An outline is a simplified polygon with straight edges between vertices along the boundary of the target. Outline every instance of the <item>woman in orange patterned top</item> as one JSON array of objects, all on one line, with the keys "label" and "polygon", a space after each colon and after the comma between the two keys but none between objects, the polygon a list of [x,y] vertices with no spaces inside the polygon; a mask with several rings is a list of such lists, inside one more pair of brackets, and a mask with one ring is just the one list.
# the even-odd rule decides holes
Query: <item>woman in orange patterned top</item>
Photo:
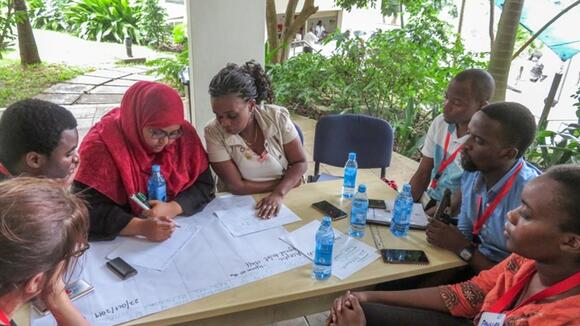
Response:
[{"label": "woman in orange patterned top", "polygon": [[482,272],[477,276],[466,282],[452,285],[403,291],[350,292],[335,300],[326,325],[533,325],[580,325],[580,186],[580,164],[551,167],[546,173],[527,184],[523,190],[521,206],[509,212],[505,230],[508,248],[513,254],[490,270]]}]

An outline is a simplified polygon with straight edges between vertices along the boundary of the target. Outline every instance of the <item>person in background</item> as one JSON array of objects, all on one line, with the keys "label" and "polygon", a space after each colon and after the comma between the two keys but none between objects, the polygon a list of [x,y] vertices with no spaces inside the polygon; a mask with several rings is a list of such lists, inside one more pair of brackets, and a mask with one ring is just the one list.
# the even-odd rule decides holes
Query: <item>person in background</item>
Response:
[{"label": "person in background", "polygon": [[318,39],[322,39],[325,35],[326,34],[326,30],[321,20],[319,20],[316,25],[314,31],[314,32]]},{"label": "person in background", "polygon": [[479,109],[488,104],[495,88],[494,78],[486,71],[479,69],[469,69],[460,73],[451,80],[445,94],[445,100],[443,113],[434,119],[425,138],[425,142],[421,151],[422,157],[419,166],[410,181],[414,201],[420,201],[425,191],[430,198],[424,209],[431,216],[434,212],[435,205],[443,198],[444,189],[450,189],[454,194],[452,202],[452,215],[456,215],[459,204],[459,189],[463,170],[459,162],[459,154],[464,143],[468,137],[467,128],[472,117]]},{"label": "person in background", "polygon": [[[110,240],[120,234],[129,236],[138,235],[143,236],[152,241],[162,241],[170,237],[175,228],[174,218],[178,215],[189,216],[203,209],[214,197],[214,185],[205,150],[194,128],[184,118],[183,103],[178,93],[164,84],[142,81],[131,86],[124,95],[120,107],[112,110],[102,117],[101,121],[92,127],[80,146],[79,152],[82,162],[75,180],[75,189],[87,199],[90,205],[90,238],[96,240]],[[152,209],[144,210],[128,198],[139,191],[146,194],[148,181],[153,164],[160,165],[162,174],[166,181],[167,202],[151,201]]]},{"label": "person in background", "polygon": [[522,191],[526,183],[540,174],[539,170],[524,160],[523,155],[535,137],[536,124],[533,114],[523,105],[512,102],[499,102],[488,105],[473,115],[468,127],[468,138],[465,142],[462,150],[461,163],[465,171],[462,177],[461,187],[462,199],[457,228],[434,219],[428,224],[426,232],[428,242],[437,246],[454,252],[470,265],[473,271],[478,272],[492,267],[510,255],[503,232],[507,213],[519,205]]},{"label": "person in background", "polygon": [[305,34],[304,40],[307,44],[308,45],[304,46],[304,52],[307,53],[312,53],[313,51],[314,43],[315,45],[318,41],[318,37],[313,33],[313,29],[311,27],[306,35]]},{"label": "person in background", "polygon": [[271,102],[273,97],[270,81],[261,66],[253,60],[241,66],[229,64],[213,77],[209,87],[212,109],[216,118],[205,127],[205,136],[209,158],[212,167],[221,180],[232,193],[240,195],[268,192],[271,193],[257,203],[257,216],[265,218],[275,216],[281,208],[283,198],[292,188],[301,184],[303,175],[307,168],[306,156],[296,129],[290,118],[288,111],[283,107],[262,103],[266,101]]},{"label": "person in background", "polygon": [[71,185],[79,164],[79,157],[77,153],[78,137],[77,122],[72,113],[61,106],[38,99],[25,99],[10,105],[5,111],[0,119],[0,180],[13,176],[23,175],[59,179],[67,186]]},{"label": "person in background", "polygon": [[74,268],[77,260],[89,246],[87,241],[88,221],[88,213],[83,201],[70,193],[62,184],[55,180],[26,177],[16,177],[0,182],[0,247],[0,325],[15,325],[10,318],[20,307],[36,297],[43,300],[59,325],[68,326],[90,325],[72,303],[65,291],[63,277],[69,269]]},{"label": "person in background", "polygon": [[580,221],[580,164],[571,164],[553,167],[527,184],[522,192],[521,204],[508,213],[504,232],[508,248],[513,254],[494,267],[463,283],[403,291],[349,292],[334,301],[326,325],[474,325],[480,322],[486,325],[578,325],[580,319]]}]

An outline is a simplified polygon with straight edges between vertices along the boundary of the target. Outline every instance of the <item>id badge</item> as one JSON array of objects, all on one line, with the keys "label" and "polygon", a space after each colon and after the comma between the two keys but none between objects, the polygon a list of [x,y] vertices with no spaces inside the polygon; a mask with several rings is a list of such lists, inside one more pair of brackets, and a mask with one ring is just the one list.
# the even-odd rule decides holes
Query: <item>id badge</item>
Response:
[{"label": "id badge", "polygon": [[478,326],[502,326],[507,315],[499,313],[483,312],[483,313],[478,324]]}]

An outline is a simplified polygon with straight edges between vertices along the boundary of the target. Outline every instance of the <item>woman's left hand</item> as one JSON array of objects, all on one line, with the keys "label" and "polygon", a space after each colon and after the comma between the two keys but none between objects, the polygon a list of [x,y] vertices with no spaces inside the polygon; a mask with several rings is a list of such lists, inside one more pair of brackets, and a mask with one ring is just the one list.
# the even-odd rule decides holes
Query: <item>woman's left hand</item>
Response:
[{"label": "woman's left hand", "polygon": [[157,217],[166,216],[170,218],[173,218],[178,215],[182,213],[182,208],[176,201],[166,202],[155,200],[150,200],[149,203],[151,204],[152,208],[148,210],[143,211],[143,217]]},{"label": "woman's left hand", "polygon": [[271,194],[264,198],[259,201],[256,205],[257,212],[257,216],[261,218],[268,219],[277,215],[280,210],[282,203],[283,196],[275,193],[271,193]]}]

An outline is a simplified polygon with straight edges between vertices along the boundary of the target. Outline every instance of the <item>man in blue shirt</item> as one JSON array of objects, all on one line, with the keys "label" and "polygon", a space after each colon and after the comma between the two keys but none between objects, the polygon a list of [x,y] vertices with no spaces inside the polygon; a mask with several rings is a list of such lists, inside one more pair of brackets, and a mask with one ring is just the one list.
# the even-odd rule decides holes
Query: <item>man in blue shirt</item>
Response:
[{"label": "man in blue shirt", "polygon": [[469,136],[462,151],[461,164],[464,170],[461,186],[462,199],[457,228],[435,220],[429,224],[426,232],[428,243],[453,251],[469,264],[475,272],[488,269],[509,255],[506,246],[506,241],[503,233],[507,212],[519,206],[522,189],[527,182],[540,174],[539,170],[521,158],[534,139],[536,126],[534,117],[528,109],[521,104],[510,102],[501,102],[488,105],[473,115],[468,127]]}]

